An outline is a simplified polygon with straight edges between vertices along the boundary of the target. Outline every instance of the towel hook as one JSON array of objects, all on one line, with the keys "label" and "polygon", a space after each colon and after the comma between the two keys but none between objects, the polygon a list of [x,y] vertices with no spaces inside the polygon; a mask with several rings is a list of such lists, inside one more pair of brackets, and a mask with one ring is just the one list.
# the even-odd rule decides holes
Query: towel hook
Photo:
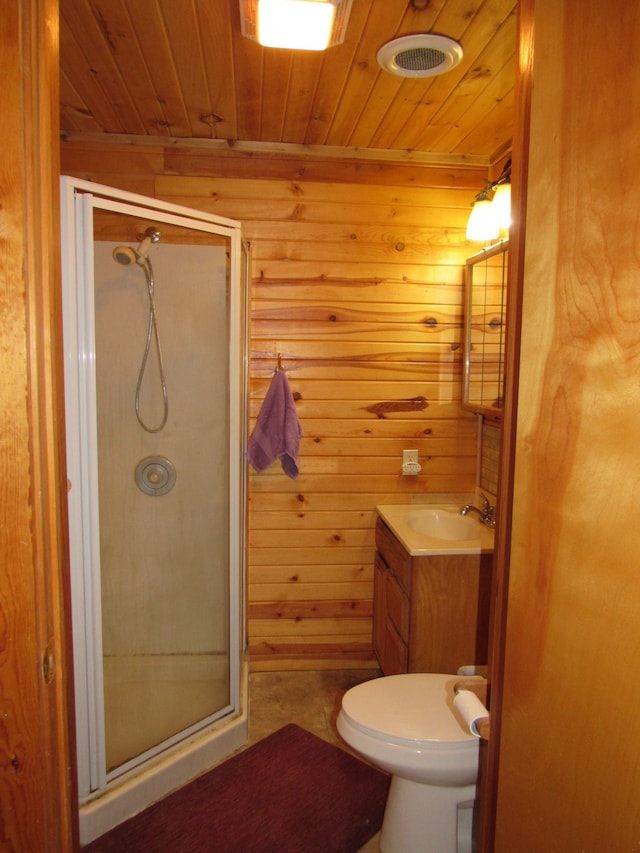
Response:
[{"label": "towel hook", "polygon": [[277,363],[275,368],[275,372],[278,372],[282,370],[282,354],[278,352],[277,357]]}]

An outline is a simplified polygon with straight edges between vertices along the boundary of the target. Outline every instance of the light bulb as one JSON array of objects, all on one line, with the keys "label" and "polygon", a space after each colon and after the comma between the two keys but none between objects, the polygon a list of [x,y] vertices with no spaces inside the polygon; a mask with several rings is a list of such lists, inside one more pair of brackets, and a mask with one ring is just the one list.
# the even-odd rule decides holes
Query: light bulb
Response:
[{"label": "light bulb", "polygon": [[492,202],[488,199],[482,199],[474,203],[467,226],[466,237],[469,240],[481,242],[492,240],[499,236],[499,230],[492,209]]},{"label": "light bulb", "polygon": [[323,50],[327,48],[330,39],[335,11],[335,5],[327,0],[258,0],[258,42],[266,47],[272,47],[308,50]]},{"label": "light bulb", "polygon": [[511,222],[511,186],[508,182],[497,185],[493,199],[491,203],[494,218],[498,228],[502,230],[509,229]]}]

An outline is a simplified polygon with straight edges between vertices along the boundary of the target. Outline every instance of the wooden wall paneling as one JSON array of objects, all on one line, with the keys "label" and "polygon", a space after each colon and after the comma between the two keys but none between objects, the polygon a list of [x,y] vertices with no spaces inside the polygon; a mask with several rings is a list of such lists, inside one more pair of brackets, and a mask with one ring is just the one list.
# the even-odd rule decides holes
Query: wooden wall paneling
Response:
[{"label": "wooden wall paneling", "polygon": [[[474,252],[463,236],[471,197],[484,180],[480,169],[326,160],[322,163],[268,156],[247,158],[201,150],[163,149],[164,165],[159,168],[158,148],[143,148],[129,173],[139,181],[153,175],[156,195],[170,201],[241,218],[252,243],[249,416],[252,429],[281,352],[303,428],[299,478],[287,479],[277,463],[262,474],[249,476],[248,633],[253,668],[373,666],[372,615],[375,504],[442,492],[466,493],[474,489],[478,431],[473,417],[461,410],[463,269],[466,257]],[[107,184],[124,166],[113,156],[101,159],[104,146],[80,143],[82,171]],[[417,478],[401,477],[401,450],[408,446],[418,447],[424,472]],[[76,142],[63,145],[63,159],[72,167]]]},{"label": "wooden wall paneling", "polygon": [[[287,612],[294,612],[296,616],[307,612],[319,616],[325,601],[331,602],[331,611],[352,615],[357,614],[371,616],[371,578],[355,583],[347,573],[346,578],[343,566],[340,570],[340,582],[332,583],[327,581],[322,568],[316,572],[319,579],[309,582],[301,582],[299,577],[282,592],[281,577],[276,578],[275,584],[263,583],[253,585],[251,592],[252,607],[252,616],[257,619],[260,614],[276,614],[280,616]],[[306,608],[301,606],[296,602],[306,602]],[[260,609],[259,605],[264,603],[264,608]]]},{"label": "wooden wall paneling", "polygon": [[164,152],[160,146],[152,146],[142,147],[127,145],[106,145],[102,151],[99,158],[96,157],[96,149],[94,145],[76,145],[73,150],[73,156],[63,166],[63,173],[65,165],[74,168],[74,176],[90,175],[92,180],[97,180],[98,175],[108,176],[110,180],[113,176],[126,175],[128,179],[136,181],[149,180],[156,171],[164,169]]},{"label": "wooden wall paneling", "polygon": [[103,184],[107,179],[109,186],[152,197],[156,195],[154,174],[156,170],[164,168],[163,149],[153,146],[141,149],[131,146],[107,146],[102,153],[102,159],[96,157],[96,147],[80,145],[74,149],[74,156],[62,164],[62,173]]},{"label": "wooden wall paneling", "polygon": [[[352,264],[335,261],[328,257],[306,261],[300,260],[296,262],[295,271],[300,279],[315,280],[338,280],[347,283],[355,271],[357,281],[367,278],[372,280],[393,278],[398,272],[398,266],[393,259],[388,261],[381,260],[358,263],[357,271]],[[453,268],[461,269],[460,264],[464,262],[464,250],[460,249],[459,255],[456,251],[442,252],[440,258],[444,265],[431,267],[418,264],[403,265],[404,276],[408,284],[424,280],[441,280],[453,275]],[[259,261],[257,274],[260,279],[278,280],[291,277],[292,265],[290,260],[286,258],[263,259]],[[445,260],[450,260],[452,264],[448,271],[444,264]]]},{"label": "wooden wall paneling", "polygon": [[[406,442],[407,421],[422,424],[427,402],[425,385],[421,383],[422,394],[409,396],[402,407],[400,388],[388,401],[384,393],[392,390],[377,381],[376,369],[370,371],[369,382],[359,381],[356,401],[348,398],[354,383],[342,379],[341,366],[347,359],[352,366],[391,359],[440,365],[460,340],[459,302],[441,333],[439,322],[429,313],[430,323],[412,324],[405,313],[400,321],[388,312],[384,294],[386,281],[371,290],[376,310],[372,315],[366,293],[358,292],[358,322],[353,322],[340,310],[343,299],[352,297],[352,266],[374,262],[388,234],[373,235],[370,243],[335,243],[324,226],[311,244],[289,229],[286,247],[261,241],[253,260],[261,268],[262,256],[273,252],[287,257],[291,284],[271,293],[268,276],[261,277],[260,298],[252,304],[252,343],[257,353],[282,351],[301,419],[305,427],[311,418],[318,426],[308,447],[303,439],[304,486],[298,480],[290,486],[281,483],[278,471],[253,479],[253,495],[271,489],[333,494],[353,491],[353,479],[369,492],[395,492],[397,497],[399,445],[388,448],[388,459],[377,455],[347,457],[337,440],[337,456],[314,457],[314,447],[331,438],[335,424],[339,435],[354,429],[364,444],[377,433],[377,423],[387,422],[397,427]],[[308,509],[309,524],[298,538],[293,520],[278,530],[270,530],[268,539],[252,530],[251,554],[257,564],[270,560],[285,565],[322,567],[336,562],[349,567],[373,563],[373,516],[366,529],[356,517],[360,530],[345,529],[344,521],[338,526]],[[253,621],[252,603],[249,607],[250,652],[253,666],[272,666],[290,642],[289,653],[315,665],[313,654],[336,655],[341,640],[333,632],[344,632],[344,621],[335,624],[296,595],[298,634],[323,638],[321,647],[311,644],[303,651],[288,637],[289,621]],[[328,251],[332,260],[344,261],[344,283],[331,294],[332,299],[317,307],[315,288],[295,276],[297,258],[304,259],[305,266]],[[299,196],[311,200],[314,209],[330,206],[332,221],[345,216],[343,211],[335,210],[336,195],[347,197],[340,185],[302,186]],[[252,390],[258,393],[249,411],[254,418],[266,388],[263,371],[266,362],[268,381],[273,365],[263,358],[254,362]],[[369,188],[347,186],[349,196],[362,205],[362,199],[388,208],[388,188],[376,193]],[[274,607],[292,595],[290,588],[298,584],[298,575],[282,573],[280,589],[270,583]],[[321,360],[331,380],[305,380],[306,364],[315,365]],[[370,611],[361,611],[358,615],[367,621],[359,629],[371,643]],[[422,246],[410,260],[429,264]],[[363,230],[351,218],[346,239]],[[447,401],[459,400],[459,392],[449,386]],[[425,329],[434,330],[435,342],[425,343]],[[366,211],[350,209],[350,216],[366,217]],[[397,235],[389,256],[403,237],[408,241],[405,233]],[[277,650],[270,662],[265,643]],[[262,597],[250,578],[250,594]],[[443,464],[445,476],[452,474],[451,462]],[[475,459],[470,459],[469,476],[473,478]],[[288,358],[294,351],[297,358],[295,364]],[[332,609],[341,602],[327,602]],[[434,348],[431,356],[424,348]],[[355,614],[353,596],[350,606]]]},{"label": "wooden wall paneling", "polygon": [[[157,191],[163,198],[189,196],[218,196],[238,199],[295,200],[299,203],[317,202],[330,206],[330,210],[339,211],[341,203],[351,205],[349,219],[354,226],[367,222],[367,209],[369,205],[384,205],[391,223],[395,208],[410,204],[419,209],[433,207],[445,209],[452,207],[469,208],[468,195],[469,187],[455,187],[435,186],[431,187],[360,183],[357,171],[353,171],[352,184],[347,181],[317,180],[304,181],[300,178],[290,180],[264,179],[257,177],[248,177],[244,180],[225,177],[176,176],[170,175],[157,177]],[[358,216],[353,215],[353,205],[361,205]],[[462,234],[457,237],[469,248]],[[131,154],[142,153],[130,147]],[[413,224],[417,227],[421,224],[419,219]]]},{"label": "wooden wall paneling", "polygon": [[[252,282],[253,303],[259,312],[263,306],[269,308],[268,298],[282,302],[295,296],[296,301],[307,302],[322,300],[350,305],[357,301],[361,313],[365,303],[370,316],[379,317],[384,311],[387,323],[399,310],[412,312],[400,318],[410,320],[417,311],[425,323],[431,319],[433,311],[446,311],[448,317],[460,323],[462,319],[462,270],[455,265],[434,268],[420,268],[423,277],[414,279],[407,276],[385,278],[381,275],[340,277],[330,279],[320,276],[304,278],[305,288],[300,287],[301,278],[278,277],[268,280],[261,276]],[[399,364],[396,369],[403,370],[408,374],[414,369],[411,365]],[[368,272],[369,264],[359,264],[357,272],[362,274]],[[403,265],[402,269],[407,271],[407,266]]]},{"label": "wooden wall paneling", "polygon": [[[300,367],[300,376],[296,377],[299,384],[300,401],[313,399],[332,402],[344,399],[352,401],[357,407],[354,413],[357,418],[368,417],[367,412],[374,415],[381,420],[386,420],[384,404],[362,405],[370,402],[372,386],[377,372],[369,371],[369,375],[362,371],[363,376],[361,380],[340,377],[340,383],[325,378],[319,379],[308,378],[306,369]],[[396,382],[386,377],[376,383],[376,390],[380,399],[407,401],[407,410],[423,411],[430,406],[441,401],[447,402],[455,398],[455,388],[460,380],[459,371],[452,371],[444,379],[442,384],[425,379],[422,383],[420,396],[413,398],[409,395],[416,392],[415,383],[400,380]],[[264,378],[257,379],[253,394],[256,404],[264,397],[268,386],[268,365],[263,358]],[[255,407],[253,413],[258,414]]]},{"label": "wooden wall paneling", "polygon": [[[342,493],[317,493],[305,495],[293,492],[288,494],[280,492],[255,491],[252,497],[252,506],[257,511],[263,509],[268,512],[272,509],[277,512],[293,512],[296,508],[300,512],[311,510],[316,512],[347,511],[352,510],[362,513],[363,519],[374,520],[374,508],[376,504],[398,503],[406,500],[405,496],[394,491],[388,492],[378,492],[354,491]],[[298,517],[293,513],[292,518]]]},{"label": "wooden wall paneling", "polygon": [[72,680],[66,527],[66,506],[59,257],[57,139],[58,5],[52,0],[23,0],[6,6],[0,18],[0,71],[3,83],[0,101],[6,134],[0,176],[2,227],[0,239],[0,323],[2,334],[2,381],[0,385],[0,481],[3,487],[0,508],[0,760],[0,849],[8,851],[66,851],[74,849],[76,830],[72,735]]},{"label": "wooden wall paneling", "polygon": [[[402,152],[400,160],[395,153],[377,150],[373,152],[339,148],[323,148],[319,146],[281,145],[244,146],[240,143],[233,146],[221,148],[221,143],[201,142],[197,145],[176,140],[173,146],[165,151],[166,176],[159,176],[159,180],[182,177],[185,186],[192,186],[198,195],[206,194],[210,181],[188,181],[196,177],[210,179],[214,177],[272,179],[287,181],[305,180],[310,182],[357,183],[363,186],[405,186],[409,187],[474,189],[482,187],[486,169],[479,158],[470,157],[459,163],[448,161],[439,165],[436,157],[413,151]],[[134,137],[118,137],[132,146],[150,147],[152,140],[144,143]],[[99,138],[94,137],[93,145],[100,144]]]},{"label": "wooden wall paneling", "polygon": [[[344,204],[337,208],[327,209],[300,204],[292,199],[230,198],[213,193],[209,196],[195,197],[179,194],[181,204],[228,218],[241,218],[246,224],[246,238],[251,241],[281,236],[283,228],[282,222],[290,221],[292,231],[302,233],[306,223],[326,224],[336,232],[344,233],[346,226],[342,222],[352,222],[358,216],[357,205]],[[422,240],[429,241],[439,240],[441,245],[451,245],[451,237],[438,233],[438,229],[464,229],[469,215],[468,206],[451,207],[446,209],[435,207],[431,209],[417,205],[412,209],[406,207],[392,211],[388,206],[370,207],[368,215],[368,233],[381,229],[393,221],[394,230],[404,226],[410,227],[419,219],[422,224]],[[342,239],[358,239],[357,234],[352,237],[350,232],[343,235]],[[467,192],[473,197],[477,191],[475,187]],[[156,195],[155,186],[151,183],[152,190]],[[169,200],[173,196],[161,196]],[[425,269],[424,273],[429,274],[431,270]],[[387,232],[387,241],[391,235]]]}]

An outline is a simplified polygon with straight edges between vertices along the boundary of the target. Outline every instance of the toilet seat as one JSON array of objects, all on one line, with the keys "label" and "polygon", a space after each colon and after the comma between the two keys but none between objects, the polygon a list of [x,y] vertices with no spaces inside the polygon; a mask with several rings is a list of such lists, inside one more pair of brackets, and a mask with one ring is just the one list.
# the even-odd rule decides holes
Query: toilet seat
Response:
[{"label": "toilet seat", "polygon": [[459,749],[467,744],[470,749],[477,749],[477,740],[463,725],[453,709],[453,686],[458,679],[454,675],[435,673],[411,673],[370,680],[350,689],[343,698],[342,712],[352,726],[370,737],[407,747],[443,750],[450,748]]}]

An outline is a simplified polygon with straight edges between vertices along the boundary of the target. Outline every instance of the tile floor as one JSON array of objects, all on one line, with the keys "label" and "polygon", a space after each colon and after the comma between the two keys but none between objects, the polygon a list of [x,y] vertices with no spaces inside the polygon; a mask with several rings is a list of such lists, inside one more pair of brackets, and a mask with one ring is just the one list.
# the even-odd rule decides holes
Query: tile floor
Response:
[{"label": "tile floor", "polygon": [[[354,670],[301,671],[283,672],[254,672],[249,674],[249,744],[255,743],[288,723],[294,723],[329,742],[351,751],[341,738],[336,729],[336,721],[340,708],[342,696],[351,686],[381,675],[375,668]],[[358,853],[379,853],[378,833]]]}]

